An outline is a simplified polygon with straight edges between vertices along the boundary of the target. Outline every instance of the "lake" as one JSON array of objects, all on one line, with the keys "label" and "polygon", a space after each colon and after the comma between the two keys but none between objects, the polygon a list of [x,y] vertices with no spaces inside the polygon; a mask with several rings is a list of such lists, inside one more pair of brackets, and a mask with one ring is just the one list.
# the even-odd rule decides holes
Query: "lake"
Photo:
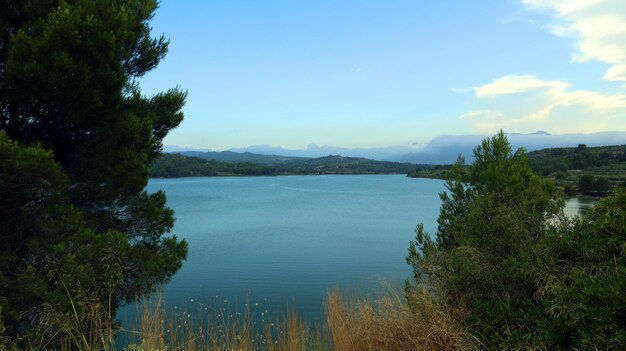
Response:
[{"label": "lake", "polygon": [[193,301],[207,303],[226,300],[242,305],[246,300],[276,312],[288,303],[295,305],[298,313],[309,318],[318,318],[322,312],[322,303],[328,290],[337,287],[362,291],[375,286],[381,277],[398,284],[410,277],[411,271],[405,260],[409,240],[413,239],[415,226],[422,221],[428,230],[434,231],[439,210],[438,192],[443,189],[444,181],[408,178],[401,175],[335,175],[329,176],[229,177],[166,179],[151,179],[147,191],[165,190],[169,206],[175,210],[176,223],[172,233],[189,242],[189,253],[183,267],[164,288],[163,295],[168,305],[187,306]]},{"label": "lake", "polygon": [[[440,205],[438,193],[445,188],[442,180],[410,178],[400,175],[331,175],[325,176],[229,177],[166,179],[151,179],[147,188],[149,192],[164,190],[177,218],[173,233],[189,242],[189,254],[181,269],[163,289],[163,297],[168,306],[189,307],[199,303],[214,304],[227,300],[230,304],[258,303],[260,309],[278,312],[288,303],[294,305],[301,316],[313,320],[321,316],[323,302],[328,291],[337,287],[362,293],[378,287],[381,277],[398,286],[412,274],[405,260],[409,241],[413,239],[415,226],[422,221],[427,231],[434,232]],[[127,305],[117,316],[122,320],[133,320],[135,308]],[[571,198],[567,203],[570,212],[588,205]]]}]

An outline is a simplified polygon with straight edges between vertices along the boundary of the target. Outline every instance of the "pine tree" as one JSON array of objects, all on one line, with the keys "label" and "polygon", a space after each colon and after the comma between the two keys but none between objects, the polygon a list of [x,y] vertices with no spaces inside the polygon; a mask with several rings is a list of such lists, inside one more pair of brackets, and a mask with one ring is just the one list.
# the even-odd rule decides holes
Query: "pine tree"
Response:
[{"label": "pine tree", "polygon": [[187,251],[187,243],[167,235],[174,223],[173,211],[166,207],[165,193],[148,194],[144,189],[147,184],[149,163],[161,152],[163,138],[182,121],[186,93],[177,88],[149,97],[142,95],[136,80],[157,66],[167,52],[168,42],[164,37],[151,37],[148,23],[157,7],[157,0],[112,0],[34,1],[5,1],[0,7],[0,132],[1,139],[0,200],[0,308],[13,336],[27,335],[40,321],[44,306],[63,305],[69,292],[86,291],[108,304],[113,316],[117,307],[136,296],[149,293],[166,281],[180,268]]},{"label": "pine tree", "polygon": [[468,167],[464,166],[462,157],[453,168],[452,177],[447,183],[447,191],[441,193],[442,206],[438,220],[438,229],[433,238],[423,230],[423,226],[418,226],[416,240],[410,243],[407,261],[413,268],[415,286],[408,285],[409,290],[426,290],[442,303],[464,312],[464,325],[486,345],[490,345],[496,349],[508,349],[522,341],[529,342],[538,337],[537,320],[541,318],[541,303],[534,297],[539,285],[535,271],[536,253],[534,249],[543,237],[545,225],[548,219],[560,213],[562,204],[554,185],[533,173],[528,164],[524,149],[514,151],[504,134],[500,133],[492,138],[485,139],[474,151],[475,162]]}]

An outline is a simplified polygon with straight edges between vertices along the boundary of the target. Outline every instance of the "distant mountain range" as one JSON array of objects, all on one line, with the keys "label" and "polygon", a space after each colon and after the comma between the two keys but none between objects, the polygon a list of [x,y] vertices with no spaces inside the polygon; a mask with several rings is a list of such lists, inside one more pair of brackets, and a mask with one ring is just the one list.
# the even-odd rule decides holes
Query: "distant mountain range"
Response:
[{"label": "distant mountain range", "polygon": [[[180,148],[166,147],[165,151],[180,153],[185,155],[205,158],[225,162],[249,162],[267,165],[272,165],[288,160],[300,158],[317,158],[329,155],[339,155],[349,157],[358,157],[384,161],[406,162],[424,164],[449,164],[454,162],[459,154],[463,154],[467,160],[471,161],[473,148],[489,135],[442,135],[435,138],[419,149],[406,146],[395,146],[380,148],[348,148],[328,146],[318,146],[311,143],[305,150],[296,150],[266,145],[257,145],[244,148],[233,148],[228,151],[217,152],[213,151],[205,152],[196,150],[183,152]],[[544,131],[540,131],[529,134],[507,133],[509,140],[515,148],[523,147],[530,151],[558,147],[573,147],[583,143],[589,146],[605,146],[626,144],[626,132],[604,132],[554,135]]]},{"label": "distant mountain range", "polygon": [[232,148],[228,151],[243,153],[248,152],[257,154],[276,155],[298,157],[318,158],[330,155],[339,155],[351,157],[358,157],[386,161],[395,161],[401,156],[416,151],[416,149],[408,146],[394,146],[378,148],[349,148],[330,146],[319,146],[315,144],[310,144],[303,150],[285,149],[281,147],[276,147],[268,145],[256,145],[243,148]]},{"label": "distant mountain range", "polygon": [[289,161],[310,159],[306,157],[297,157],[277,155],[260,154],[248,152],[220,151],[209,151],[205,152],[199,151],[181,151],[176,153],[191,157],[195,157],[222,162],[233,163],[252,163],[262,165],[271,166],[284,163]]}]

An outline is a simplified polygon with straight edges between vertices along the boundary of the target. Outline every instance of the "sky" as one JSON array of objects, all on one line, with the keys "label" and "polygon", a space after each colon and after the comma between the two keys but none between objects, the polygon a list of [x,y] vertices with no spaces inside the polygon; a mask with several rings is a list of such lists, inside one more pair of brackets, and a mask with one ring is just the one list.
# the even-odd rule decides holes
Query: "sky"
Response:
[{"label": "sky", "polygon": [[140,87],[149,96],[176,86],[188,91],[184,122],[166,137],[164,145],[216,150],[264,144],[302,150],[310,144],[350,147],[422,146],[437,135],[490,134],[502,129],[506,132],[528,133],[543,130],[554,134],[626,131],[626,0],[439,0],[435,1],[387,0],[243,1],[163,0],[151,23],[153,36],[164,34],[170,40],[169,53],[156,69],[141,78]]}]

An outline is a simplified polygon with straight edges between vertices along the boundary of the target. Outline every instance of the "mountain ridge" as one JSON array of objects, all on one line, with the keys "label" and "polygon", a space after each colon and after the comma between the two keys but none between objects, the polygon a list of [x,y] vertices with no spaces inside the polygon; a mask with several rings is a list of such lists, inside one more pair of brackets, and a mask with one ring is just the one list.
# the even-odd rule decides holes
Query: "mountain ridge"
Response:
[{"label": "mountain ridge", "polygon": [[[460,153],[471,161],[473,148],[485,138],[491,136],[486,134],[448,135],[444,134],[435,137],[419,148],[408,146],[395,146],[368,148],[350,148],[325,145],[321,146],[312,143],[308,145],[306,149],[290,149],[264,144],[238,148],[232,148],[226,151],[210,151],[194,150],[180,151],[184,148],[167,147],[164,149],[191,156],[197,156],[201,153],[210,154],[218,161],[229,162],[253,162],[265,164],[272,164],[286,158],[317,158],[329,155],[341,155],[345,157],[359,157],[381,161],[404,162],[424,164],[449,164],[454,162]],[[626,143],[626,131],[608,131],[592,133],[552,134],[546,131],[540,130],[532,133],[506,133],[512,145],[517,148],[523,147],[530,151],[558,147],[573,147],[579,144],[585,144],[589,146],[599,146],[620,145]],[[249,156],[236,156],[229,153],[241,154]],[[238,161],[226,160],[232,156]],[[258,157],[260,155],[271,157]]]}]

